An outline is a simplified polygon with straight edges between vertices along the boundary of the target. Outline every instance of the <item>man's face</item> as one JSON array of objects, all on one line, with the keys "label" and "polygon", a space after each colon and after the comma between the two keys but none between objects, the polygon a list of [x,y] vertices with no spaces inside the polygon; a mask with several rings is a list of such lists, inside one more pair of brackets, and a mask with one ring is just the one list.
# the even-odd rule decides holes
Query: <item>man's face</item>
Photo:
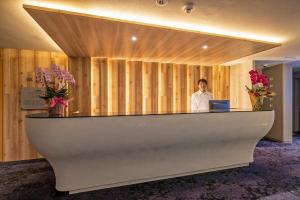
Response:
[{"label": "man's face", "polygon": [[203,82],[200,82],[198,86],[200,91],[202,92],[206,92],[207,90],[207,84]]}]

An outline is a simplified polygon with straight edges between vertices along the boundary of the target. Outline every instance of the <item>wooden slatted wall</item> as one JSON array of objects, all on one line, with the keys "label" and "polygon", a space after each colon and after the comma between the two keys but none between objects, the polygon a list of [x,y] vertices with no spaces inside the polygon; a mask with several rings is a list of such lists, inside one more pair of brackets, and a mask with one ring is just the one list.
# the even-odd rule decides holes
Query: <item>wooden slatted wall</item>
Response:
[{"label": "wooden slatted wall", "polygon": [[186,112],[190,111],[190,98],[193,93],[198,90],[197,82],[200,78],[204,78],[208,80],[208,88],[213,94],[215,99],[229,99],[229,77],[230,67],[218,66],[211,67],[205,66],[193,66],[164,63],[120,60],[111,60],[107,58],[92,58],[92,73],[93,78],[92,83],[93,87],[92,96],[92,114],[129,114],[179,112]]},{"label": "wooden slatted wall", "polygon": [[0,111],[0,121],[1,125],[0,138],[0,160],[8,161],[38,158],[39,156],[35,150],[30,146],[25,132],[24,119],[26,114],[40,112],[42,110],[27,111],[20,109],[20,89],[23,87],[37,87],[34,70],[36,66],[48,67],[52,64],[63,66],[74,75],[77,83],[72,95],[74,99],[70,104],[69,111],[72,112],[78,111],[83,114],[107,114],[111,113],[120,114],[143,113],[185,112],[190,110],[190,95],[197,90],[197,82],[199,78],[205,78],[209,80],[209,90],[214,93],[215,99],[229,99],[229,67],[214,67],[182,65],[167,63],[132,61],[120,60],[105,58],[68,58],[65,54],[59,53],[26,50],[6,49],[0,49],[0,109],[2,108],[4,114]]},{"label": "wooden slatted wall", "polygon": [[21,110],[20,99],[20,89],[23,87],[37,87],[35,80],[35,66],[48,67],[52,64],[57,64],[63,66],[67,69],[67,56],[61,53],[46,52],[27,50],[5,49],[0,49],[0,64],[4,79],[0,80],[4,82],[3,89],[3,93],[1,92],[4,96],[1,106],[3,106],[3,123],[1,127],[3,135],[0,135],[0,142],[3,141],[3,151],[0,157],[5,161],[19,160],[36,158],[39,156],[34,149],[29,144],[25,130],[24,118],[26,114],[40,112],[46,110],[36,110],[32,111],[26,110]]}]

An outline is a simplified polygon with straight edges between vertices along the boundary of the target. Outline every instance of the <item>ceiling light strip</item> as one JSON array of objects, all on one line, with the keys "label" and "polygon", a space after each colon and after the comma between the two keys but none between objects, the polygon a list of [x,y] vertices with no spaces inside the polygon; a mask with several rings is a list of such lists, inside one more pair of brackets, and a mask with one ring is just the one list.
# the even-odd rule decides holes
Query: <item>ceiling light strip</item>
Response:
[{"label": "ceiling light strip", "polygon": [[[261,35],[250,33],[241,32],[233,31],[195,24],[185,23],[184,22],[172,21],[163,20],[156,18],[144,16],[137,16],[130,13],[126,13],[115,11],[111,11],[104,8],[90,9],[82,9],[71,6],[54,3],[43,2],[39,1],[35,1],[29,0],[31,1],[27,1],[27,5],[41,7],[47,9],[53,9],[70,12],[75,12],[75,13],[92,15],[96,17],[100,17],[109,18],[116,20],[126,21],[129,22],[155,26],[160,26],[164,27],[196,32],[216,35],[251,40],[264,42],[275,43],[280,43],[285,40],[282,38],[270,36]],[[26,7],[26,5],[23,6]]]}]

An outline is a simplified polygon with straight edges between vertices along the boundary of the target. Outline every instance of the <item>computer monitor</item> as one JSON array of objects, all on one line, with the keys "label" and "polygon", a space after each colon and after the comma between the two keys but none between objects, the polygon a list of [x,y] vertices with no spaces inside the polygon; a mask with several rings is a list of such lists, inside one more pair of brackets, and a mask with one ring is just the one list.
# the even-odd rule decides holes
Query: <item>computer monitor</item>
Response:
[{"label": "computer monitor", "polygon": [[212,111],[230,111],[230,100],[210,100],[209,103],[209,110]]}]

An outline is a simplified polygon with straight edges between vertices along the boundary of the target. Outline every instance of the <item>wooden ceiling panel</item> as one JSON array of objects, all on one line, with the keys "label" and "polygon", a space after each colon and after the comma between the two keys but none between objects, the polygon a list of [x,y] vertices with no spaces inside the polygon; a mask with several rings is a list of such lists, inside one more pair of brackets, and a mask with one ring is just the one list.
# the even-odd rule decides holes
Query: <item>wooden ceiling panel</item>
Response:
[{"label": "wooden ceiling panel", "polygon": [[[34,19],[49,35],[68,56],[79,57],[103,57],[118,58],[137,59],[146,61],[167,62],[177,63],[211,65],[220,64],[247,56],[279,46],[279,44],[248,40],[208,34],[196,32],[180,30],[168,28],[115,20],[65,11],[29,6],[23,6]],[[131,36],[135,36],[139,39],[135,42],[131,41]],[[207,44],[209,48],[205,50],[201,47]]]}]

